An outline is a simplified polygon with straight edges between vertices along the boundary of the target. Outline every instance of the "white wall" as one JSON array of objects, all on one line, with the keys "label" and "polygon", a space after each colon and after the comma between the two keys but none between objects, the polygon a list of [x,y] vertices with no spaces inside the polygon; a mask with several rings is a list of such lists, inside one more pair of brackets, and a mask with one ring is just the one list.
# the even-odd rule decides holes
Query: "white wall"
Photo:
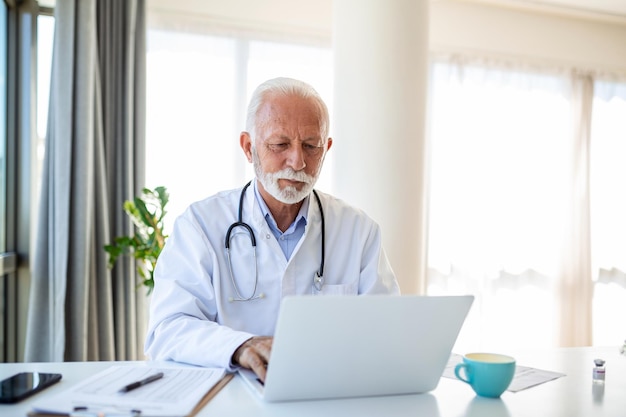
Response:
[{"label": "white wall", "polygon": [[211,26],[211,28],[227,32],[232,29],[240,31],[253,30],[257,33],[264,32],[276,39],[284,38],[289,39],[296,37],[300,39],[309,39],[313,42],[331,44],[331,21],[332,0],[146,0],[149,17],[153,22],[159,20],[159,15],[168,14],[182,14],[197,22],[198,26]]},{"label": "white wall", "polygon": [[588,19],[575,16],[559,15],[554,13],[498,7],[476,3],[453,1],[436,1],[431,4],[431,29],[430,43],[431,51],[465,51],[526,60],[531,63],[573,66],[583,69],[590,69],[626,72],[626,17],[622,20],[607,18],[605,21],[590,15]]},{"label": "white wall", "polygon": [[[622,19],[607,16],[604,20],[600,15],[568,14],[534,8],[499,7],[479,1],[443,0],[432,0],[430,7],[430,51],[435,52],[472,52],[506,58],[527,60],[531,63],[571,66],[587,69],[595,69],[626,73],[626,16]],[[270,36],[289,38],[297,37],[330,45],[332,37],[332,0],[147,0],[152,19],[156,17],[155,11],[170,13],[184,13],[193,16],[199,25],[210,24],[222,29],[252,29],[264,31]]]}]

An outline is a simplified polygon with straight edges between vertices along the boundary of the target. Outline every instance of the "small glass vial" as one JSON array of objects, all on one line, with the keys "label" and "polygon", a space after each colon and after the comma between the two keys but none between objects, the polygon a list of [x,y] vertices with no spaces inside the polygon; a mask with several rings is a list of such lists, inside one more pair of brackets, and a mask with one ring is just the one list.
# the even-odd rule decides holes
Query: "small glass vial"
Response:
[{"label": "small glass vial", "polygon": [[605,382],[605,361],[601,359],[595,359],[594,361],[593,376],[593,382],[596,384],[604,384]]}]

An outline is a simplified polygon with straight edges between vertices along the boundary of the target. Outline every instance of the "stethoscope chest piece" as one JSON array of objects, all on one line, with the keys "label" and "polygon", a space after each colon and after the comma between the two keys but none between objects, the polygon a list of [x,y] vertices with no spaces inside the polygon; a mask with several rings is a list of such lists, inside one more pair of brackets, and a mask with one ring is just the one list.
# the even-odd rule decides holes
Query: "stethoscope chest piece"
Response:
[{"label": "stethoscope chest piece", "polygon": [[319,273],[316,273],[313,282],[314,286],[317,291],[321,291],[324,284],[324,277],[319,275]]}]

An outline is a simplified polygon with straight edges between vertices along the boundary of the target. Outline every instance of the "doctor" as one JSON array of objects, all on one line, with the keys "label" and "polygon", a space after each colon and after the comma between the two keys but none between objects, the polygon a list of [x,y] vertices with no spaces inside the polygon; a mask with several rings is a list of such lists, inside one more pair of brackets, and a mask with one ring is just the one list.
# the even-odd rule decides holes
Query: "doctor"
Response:
[{"label": "doctor", "polygon": [[290,295],[365,294],[399,294],[398,284],[384,252],[379,226],[363,212],[330,195],[313,190],[326,155],[334,142],[329,136],[329,115],[325,103],[312,87],[298,80],[279,78],[270,80],[257,87],[249,104],[245,131],[240,134],[240,145],[249,162],[253,164],[256,177],[249,185],[235,190],[225,191],[192,204],[177,220],[157,263],[145,351],[153,360],[171,360],[233,371],[239,366],[251,369],[263,380],[270,357],[273,335],[282,297]]}]

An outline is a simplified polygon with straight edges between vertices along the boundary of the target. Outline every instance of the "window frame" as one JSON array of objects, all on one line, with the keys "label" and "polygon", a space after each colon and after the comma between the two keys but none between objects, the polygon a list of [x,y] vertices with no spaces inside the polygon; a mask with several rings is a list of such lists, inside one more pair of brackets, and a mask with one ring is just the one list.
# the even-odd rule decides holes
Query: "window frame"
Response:
[{"label": "window frame", "polygon": [[40,8],[36,0],[11,1],[5,0],[2,5],[6,13],[6,68],[6,90],[4,96],[0,98],[5,101],[7,111],[0,117],[6,117],[6,129],[3,133],[6,138],[6,165],[4,175],[6,186],[5,200],[1,202],[4,206],[4,232],[0,238],[4,240],[5,245],[0,253],[0,362],[17,362],[23,360],[24,352],[30,281],[29,267],[31,236],[31,221],[33,202],[33,159],[36,140],[36,116],[37,80],[36,76],[37,62],[37,18],[40,13],[52,14],[52,8]]}]

